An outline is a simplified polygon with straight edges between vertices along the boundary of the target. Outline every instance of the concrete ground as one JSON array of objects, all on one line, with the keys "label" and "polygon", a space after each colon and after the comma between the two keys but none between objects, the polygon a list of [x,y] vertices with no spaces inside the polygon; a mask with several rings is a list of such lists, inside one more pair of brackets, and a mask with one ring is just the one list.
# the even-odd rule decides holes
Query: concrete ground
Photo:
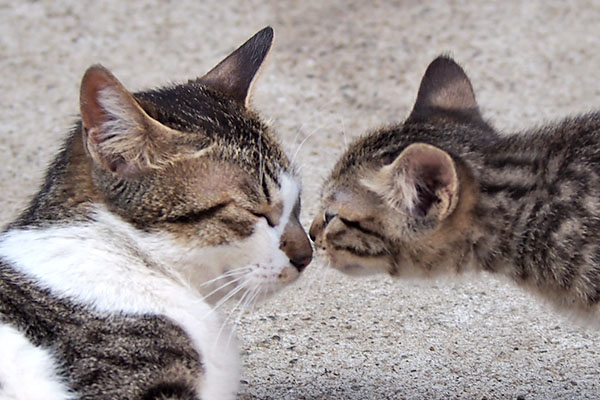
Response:
[{"label": "concrete ground", "polygon": [[[0,7],[0,222],[8,223],[37,188],[45,168],[78,113],[78,87],[83,72],[91,63],[102,62],[133,91],[201,75],[260,28],[269,24],[275,28],[276,40],[270,61],[256,85],[252,104],[276,129],[283,143],[300,167],[304,183],[303,222],[307,228],[317,208],[320,184],[351,138],[380,125],[402,120],[411,108],[421,76],[430,60],[442,52],[452,53],[470,75],[484,115],[505,133],[566,115],[600,108],[600,3],[596,1],[526,1],[483,2],[405,0],[401,1],[200,1],[0,1]],[[315,260],[298,283],[252,312],[232,316],[242,344],[244,371],[240,399],[559,399],[600,398],[600,333],[581,327],[505,281],[484,275],[435,282],[393,281],[385,277],[351,279],[326,268],[322,260]]]}]

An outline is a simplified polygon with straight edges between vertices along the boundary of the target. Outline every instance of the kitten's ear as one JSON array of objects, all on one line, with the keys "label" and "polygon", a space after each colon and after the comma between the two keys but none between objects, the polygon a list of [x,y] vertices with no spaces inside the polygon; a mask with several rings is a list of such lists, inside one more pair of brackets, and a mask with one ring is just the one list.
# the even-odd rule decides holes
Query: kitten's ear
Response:
[{"label": "kitten's ear", "polygon": [[440,221],[450,215],[455,208],[458,200],[459,184],[455,164],[452,158],[444,151],[431,145],[422,143],[416,143],[408,146],[392,163],[381,168],[372,179],[363,182],[366,186],[377,193],[383,198],[394,208],[401,212],[416,218],[434,218]]},{"label": "kitten's ear", "polygon": [[205,75],[197,80],[200,83],[216,89],[244,105],[246,105],[249,92],[252,84],[256,75],[268,54],[272,45],[274,33],[272,27],[266,27],[257,33],[223,60],[215,67]]},{"label": "kitten's ear", "polygon": [[426,118],[439,111],[446,111],[463,114],[481,120],[481,116],[476,101],[474,92],[471,84],[467,76],[463,70],[457,63],[447,56],[440,56],[430,63],[422,79],[418,93],[416,102],[409,119],[419,119]]},{"label": "kitten's ear", "polygon": [[87,69],[82,79],[80,94],[80,107],[84,140],[87,149],[94,162],[111,171],[126,177],[135,175],[148,169],[158,167],[166,163],[166,149],[171,130],[149,116],[140,106],[136,100],[108,70],[98,64]]}]

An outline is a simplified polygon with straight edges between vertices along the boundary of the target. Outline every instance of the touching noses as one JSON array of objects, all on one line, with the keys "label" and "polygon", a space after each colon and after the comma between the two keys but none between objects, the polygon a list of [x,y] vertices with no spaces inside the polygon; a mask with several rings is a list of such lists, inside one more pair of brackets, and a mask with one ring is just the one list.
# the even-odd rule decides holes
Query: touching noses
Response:
[{"label": "touching noses", "polygon": [[280,248],[288,257],[292,265],[300,272],[311,262],[313,250],[310,242],[304,230],[299,221],[295,218],[291,218],[286,226],[280,241]]}]

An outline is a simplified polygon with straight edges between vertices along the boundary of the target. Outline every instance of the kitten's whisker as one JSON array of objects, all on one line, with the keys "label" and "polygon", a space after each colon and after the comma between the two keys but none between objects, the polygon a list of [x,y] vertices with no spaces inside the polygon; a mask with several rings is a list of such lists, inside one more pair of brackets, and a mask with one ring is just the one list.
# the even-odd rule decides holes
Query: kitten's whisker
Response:
[{"label": "kitten's whisker", "polygon": [[303,275],[309,274],[310,275],[305,281],[304,285],[308,288],[312,288],[317,278],[319,273],[323,271],[320,271],[321,268],[318,268],[318,270],[315,270],[315,268],[310,268],[310,270],[305,272],[304,273]]},{"label": "kitten's whisker", "polygon": [[399,264],[398,264],[396,259],[392,253],[387,246],[384,246],[384,248],[385,252],[389,255],[394,266],[396,272],[400,270]]},{"label": "kitten's whisker", "polygon": [[329,259],[328,261],[321,279],[320,280],[318,288],[318,293],[322,292],[327,280],[330,276],[332,268],[331,266],[331,262]]}]

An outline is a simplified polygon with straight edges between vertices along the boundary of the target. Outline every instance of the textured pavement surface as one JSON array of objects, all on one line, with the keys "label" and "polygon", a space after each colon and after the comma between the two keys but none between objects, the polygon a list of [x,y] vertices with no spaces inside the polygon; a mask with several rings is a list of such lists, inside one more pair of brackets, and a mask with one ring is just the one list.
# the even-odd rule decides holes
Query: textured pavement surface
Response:
[{"label": "textured pavement surface", "polygon": [[[420,78],[429,62],[440,53],[451,53],[469,74],[485,117],[505,134],[574,113],[600,109],[600,3],[596,1],[515,1],[494,2],[430,1],[218,1],[0,1],[0,223],[8,223],[36,190],[45,169],[77,115],[79,82],[88,65],[99,62],[109,68],[131,91],[200,76],[259,29],[271,24],[277,35],[270,61],[256,84],[252,105],[273,125],[289,153],[299,165],[304,184],[303,222],[307,228],[317,208],[319,189],[327,173],[350,140],[367,131],[405,118],[413,103]],[[232,314],[231,323],[236,324],[245,366],[239,399],[559,399],[600,398],[600,333],[575,323],[504,280],[484,274],[434,281],[394,281],[385,277],[351,279],[327,268],[322,260],[315,260],[297,284],[250,312]]]}]

